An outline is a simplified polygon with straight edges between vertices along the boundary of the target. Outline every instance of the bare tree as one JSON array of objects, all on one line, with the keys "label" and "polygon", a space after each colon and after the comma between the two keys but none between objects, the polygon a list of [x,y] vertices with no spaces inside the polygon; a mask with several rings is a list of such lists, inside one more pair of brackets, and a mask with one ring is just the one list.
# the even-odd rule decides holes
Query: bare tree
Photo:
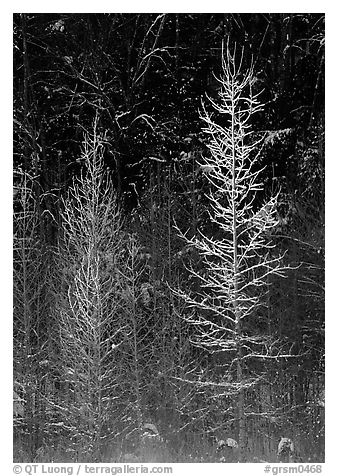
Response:
[{"label": "bare tree", "polygon": [[277,195],[264,200],[264,190],[259,178],[261,170],[259,165],[261,137],[254,134],[252,127],[252,117],[264,108],[259,100],[259,94],[254,92],[255,78],[252,64],[246,69],[243,65],[243,51],[237,52],[235,47],[232,53],[229,47],[222,53],[222,76],[218,80],[220,86],[218,102],[208,98],[213,112],[209,112],[204,103],[201,117],[205,124],[204,130],[208,138],[207,145],[209,152],[200,163],[211,188],[208,194],[211,237],[200,231],[191,239],[184,235],[185,241],[196,249],[203,258],[203,267],[198,269],[189,266],[189,272],[200,284],[200,290],[193,293],[180,293],[193,310],[185,319],[196,329],[192,340],[194,344],[212,354],[217,363],[223,370],[212,380],[201,382],[214,388],[218,398],[232,398],[236,421],[240,461],[245,461],[246,429],[246,393],[261,380],[264,365],[257,366],[257,359],[267,362],[281,355],[280,345],[269,331],[268,321],[265,310],[268,279],[271,274],[282,274],[280,256],[276,253],[271,234],[278,221],[276,210]]},{"label": "bare tree", "polygon": [[123,338],[120,343],[121,359],[123,361],[124,377],[120,387],[121,396],[126,405],[121,410],[121,418],[123,422],[123,445],[125,450],[131,451],[139,457],[144,459],[146,450],[143,439],[145,424],[151,424],[155,420],[148,407],[148,397],[153,379],[155,354],[154,343],[154,315],[148,310],[151,306],[151,299],[150,292],[151,286],[147,279],[148,273],[145,272],[145,261],[141,252],[140,246],[135,236],[131,234],[126,241],[123,266],[120,272],[121,291],[123,310]]},{"label": "bare tree", "polygon": [[14,425],[20,427],[28,438],[24,438],[25,451],[30,453],[30,457],[34,457],[36,446],[41,443],[42,430],[44,426],[45,407],[43,402],[49,377],[48,344],[50,330],[48,293],[46,289],[49,278],[47,253],[41,235],[41,213],[36,188],[38,177],[18,168],[15,172],[14,203],[14,234],[13,299],[14,307],[13,320],[14,358],[14,388],[19,399],[21,407],[20,413],[15,415]]},{"label": "bare tree", "polygon": [[[38,247],[38,217],[36,211],[36,203],[32,189],[34,180],[26,172],[18,171],[17,184],[15,189],[14,218],[14,274],[13,278],[14,290],[14,313],[13,317],[14,345],[14,385],[16,392],[20,394],[22,411],[20,412],[21,420],[32,434],[32,419],[35,412],[32,401],[35,381],[33,369],[33,365],[36,361],[34,339],[36,331],[35,308],[37,297],[37,282],[39,270],[39,263],[36,259]],[[20,422],[15,419],[14,424]]]},{"label": "bare tree", "polygon": [[60,254],[59,265],[61,278],[58,310],[60,325],[61,367],[64,394],[62,427],[70,434],[76,447],[92,458],[97,457],[105,441],[119,433],[121,429],[117,421],[119,417],[118,403],[119,397],[118,388],[124,377],[119,354],[119,345],[124,333],[121,315],[120,282],[119,272],[122,266],[123,242],[120,213],[109,174],[104,171],[102,139],[97,135],[95,123],[93,134],[87,134],[84,141],[82,153],[83,169],[79,178],[73,182],[64,201],[61,214],[63,227],[63,232],[60,238]]}]

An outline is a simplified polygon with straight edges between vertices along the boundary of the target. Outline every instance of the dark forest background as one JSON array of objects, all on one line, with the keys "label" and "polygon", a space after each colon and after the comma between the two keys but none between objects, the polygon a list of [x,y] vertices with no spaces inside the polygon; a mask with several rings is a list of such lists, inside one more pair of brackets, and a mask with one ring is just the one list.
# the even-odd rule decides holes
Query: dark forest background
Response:
[{"label": "dark forest background", "polygon": [[[278,191],[277,222],[273,237],[274,249],[283,258],[284,276],[272,275],[265,298],[264,313],[270,335],[287,354],[253,362],[247,371],[259,377],[253,386],[238,391],[245,392],[245,461],[275,461],[280,437],[293,439],[295,457],[302,461],[324,461],[324,14],[120,14],[14,14],[14,328],[14,458],[18,461],[123,461],[134,457],[140,461],[235,461],[238,436],[237,392],[228,393],[218,384],[226,379],[221,357],[193,344],[194,324],[186,318],[192,310],[182,296],[201,289],[189,269],[202,269],[201,256],[185,241],[202,232],[206,237],[216,232],[210,223],[208,195],[210,185],[202,172],[203,155],[209,154],[201,117],[202,98],[218,99],[221,87],[215,77],[221,74],[222,43],[244,51],[242,68],[249,68],[253,57],[254,84],[260,91],[264,108],[252,118],[253,131],[264,135],[259,157],[264,187],[257,197],[259,203]],[[260,335],[263,329],[260,314],[252,317],[250,332]],[[218,442],[228,440],[225,450]]]}]

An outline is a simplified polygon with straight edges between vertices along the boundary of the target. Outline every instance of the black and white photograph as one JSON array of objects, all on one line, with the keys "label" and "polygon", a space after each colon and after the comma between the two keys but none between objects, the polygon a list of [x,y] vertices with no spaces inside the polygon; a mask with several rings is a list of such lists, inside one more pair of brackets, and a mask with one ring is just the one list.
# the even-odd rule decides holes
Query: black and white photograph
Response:
[{"label": "black and white photograph", "polygon": [[161,3],[156,13],[26,13],[13,13],[13,291],[13,463],[91,464],[258,463],[300,465],[314,473],[325,460],[325,75],[325,13],[161,13]]}]

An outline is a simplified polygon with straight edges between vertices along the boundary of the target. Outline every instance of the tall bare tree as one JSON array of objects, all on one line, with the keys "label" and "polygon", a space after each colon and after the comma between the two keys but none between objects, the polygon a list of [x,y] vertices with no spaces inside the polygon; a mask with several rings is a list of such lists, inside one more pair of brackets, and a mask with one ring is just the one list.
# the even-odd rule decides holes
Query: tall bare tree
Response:
[{"label": "tall bare tree", "polygon": [[119,272],[121,268],[123,244],[120,214],[110,176],[104,169],[102,144],[95,125],[93,134],[87,134],[83,145],[82,158],[84,167],[80,176],[70,188],[63,204],[62,216],[63,232],[60,238],[60,283],[62,287],[58,304],[60,328],[61,362],[63,381],[67,398],[63,398],[63,409],[64,427],[72,434],[73,442],[78,443],[84,452],[93,458],[97,457],[105,441],[118,433],[119,427],[114,418],[118,418],[118,387],[123,378],[123,371],[118,354],[118,344],[122,338],[123,328],[121,321],[120,282]]},{"label": "tall bare tree", "polygon": [[259,100],[259,94],[254,92],[255,80],[253,65],[245,69],[242,64],[244,51],[231,51],[229,47],[222,54],[222,76],[218,80],[220,87],[217,101],[209,98],[212,114],[203,103],[201,118],[204,120],[208,151],[200,165],[211,187],[208,196],[211,237],[200,231],[191,239],[185,238],[188,243],[196,248],[203,257],[203,268],[198,270],[189,267],[189,272],[200,282],[200,292],[181,294],[194,310],[186,319],[196,330],[193,340],[195,345],[213,354],[224,370],[215,380],[202,383],[212,385],[219,398],[231,396],[236,417],[240,461],[245,461],[246,429],[246,393],[259,382],[262,374],[256,364],[257,359],[267,361],[280,355],[280,347],[269,332],[268,321],[265,310],[268,278],[271,274],[281,274],[280,257],[275,251],[271,233],[278,222],[276,206],[278,196],[273,196],[265,200],[263,186],[259,178],[260,173],[259,156],[261,138],[254,134],[252,127],[252,117],[263,108]]}]

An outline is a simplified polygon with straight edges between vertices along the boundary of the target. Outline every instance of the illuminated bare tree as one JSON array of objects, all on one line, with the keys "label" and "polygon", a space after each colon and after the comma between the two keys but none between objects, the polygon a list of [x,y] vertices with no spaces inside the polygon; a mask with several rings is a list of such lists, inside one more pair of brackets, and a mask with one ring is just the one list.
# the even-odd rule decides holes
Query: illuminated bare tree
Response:
[{"label": "illuminated bare tree", "polygon": [[245,460],[246,429],[246,393],[260,381],[264,364],[257,365],[257,359],[264,363],[281,355],[281,348],[270,333],[265,310],[268,278],[271,274],[281,274],[280,256],[276,253],[271,234],[278,221],[276,213],[277,195],[264,200],[263,185],[259,179],[261,170],[259,163],[261,138],[253,133],[251,118],[263,108],[258,94],[254,92],[255,82],[253,67],[243,68],[243,52],[230,51],[228,47],[222,54],[222,76],[219,80],[219,101],[208,98],[212,112],[203,104],[202,118],[204,122],[209,153],[204,156],[200,165],[210,185],[209,199],[210,234],[199,232],[191,239],[184,237],[188,244],[196,248],[203,258],[204,266],[199,270],[189,267],[190,274],[200,283],[200,290],[193,293],[180,293],[193,309],[191,314],[184,318],[196,329],[192,340],[195,345],[214,355],[214,360],[224,369],[216,378],[200,383],[213,386],[218,397],[231,398],[237,430],[240,462]]},{"label": "illuminated bare tree", "polygon": [[106,440],[115,437],[121,429],[117,423],[119,419],[118,392],[119,384],[123,379],[123,370],[119,353],[119,344],[123,337],[123,326],[121,316],[120,281],[119,273],[122,266],[123,241],[120,214],[110,176],[104,169],[102,144],[94,126],[94,134],[87,134],[84,141],[82,154],[83,170],[79,178],[73,182],[64,201],[62,215],[63,232],[60,238],[60,291],[58,303],[58,311],[60,323],[61,361],[65,397],[63,405],[63,426],[77,448],[81,448],[83,454],[96,459]]}]

